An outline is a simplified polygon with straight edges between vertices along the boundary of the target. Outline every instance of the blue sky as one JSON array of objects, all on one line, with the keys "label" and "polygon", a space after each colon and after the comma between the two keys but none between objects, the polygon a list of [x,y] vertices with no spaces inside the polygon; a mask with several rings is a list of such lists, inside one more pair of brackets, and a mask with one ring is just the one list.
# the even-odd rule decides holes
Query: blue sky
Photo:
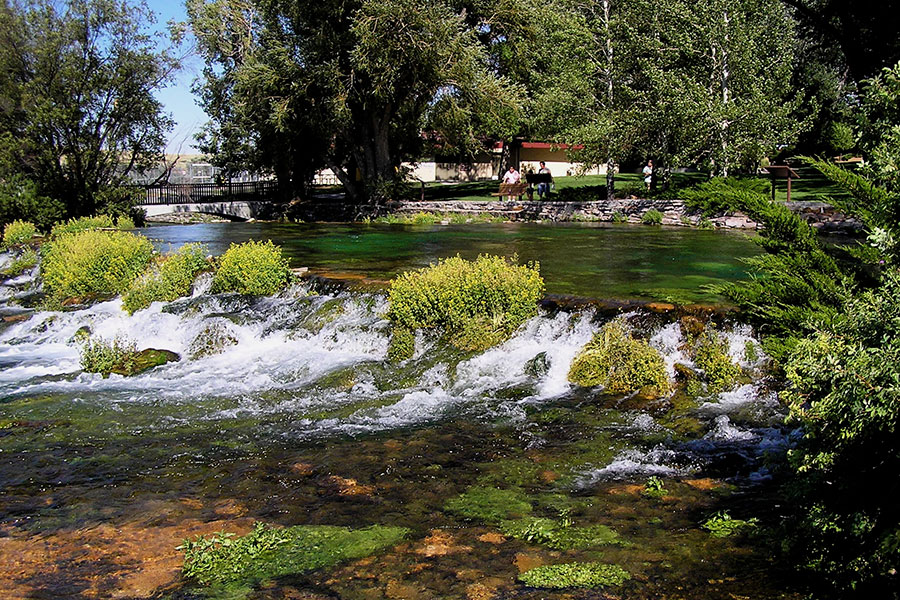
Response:
[{"label": "blue sky", "polygon": [[[156,96],[164,104],[164,110],[172,115],[176,123],[170,134],[166,152],[187,154],[196,152],[193,136],[209,118],[196,103],[196,98],[190,90],[193,81],[202,71],[202,62],[196,57],[191,57],[183,63],[182,68],[173,84],[157,92]],[[157,21],[154,26],[156,30],[165,31],[167,22],[172,19],[179,21],[187,20],[183,0],[147,0],[148,5],[157,15]]]}]

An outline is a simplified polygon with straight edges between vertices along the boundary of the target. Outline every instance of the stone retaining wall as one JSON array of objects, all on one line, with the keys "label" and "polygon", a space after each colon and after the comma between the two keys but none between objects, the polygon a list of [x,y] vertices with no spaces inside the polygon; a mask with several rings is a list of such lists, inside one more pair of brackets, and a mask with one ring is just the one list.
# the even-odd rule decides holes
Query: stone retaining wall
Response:
[{"label": "stone retaining wall", "polygon": [[[455,200],[395,203],[388,206],[389,212],[413,213],[420,212],[488,214],[507,217],[513,220],[586,221],[612,222],[624,218],[622,222],[640,223],[643,215],[652,208],[663,214],[662,225],[697,226],[704,218],[700,212],[687,207],[684,201],[676,200],[634,199],[636,198],[607,201],[574,202],[508,201],[453,201]],[[859,231],[862,226],[860,222],[843,214],[832,206],[822,202],[792,202],[787,205],[814,227],[823,231],[849,233]],[[741,212],[726,212],[712,216],[708,219],[716,228],[739,229],[757,229],[759,225]]]}]

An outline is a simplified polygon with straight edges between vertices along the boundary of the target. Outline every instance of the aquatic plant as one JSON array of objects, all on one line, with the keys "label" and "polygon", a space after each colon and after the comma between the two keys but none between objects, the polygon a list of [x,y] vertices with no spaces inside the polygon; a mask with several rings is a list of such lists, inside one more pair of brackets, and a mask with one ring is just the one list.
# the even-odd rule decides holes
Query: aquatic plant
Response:
[{"label": "aquatic plant", "polygon": [[199,273],[209,267],[206,257],[207,250],[203,244],[185,244],[172,254],[160,257],[150,269],[134,280],[129,288],[122,296],[123,308],[130,314],[147,307],[154,301],[171,301],[189,294],[194,281]]},{"label": "aquatic plant", "polygon": [[291,273],[288,260],[282,256],[280,247],[275,246],[271,241],[261,242],[251,240],[242,244],[233,243],[220,259],[213,280],[212,289],[213,293],[234,293],[263,296],[273,294],[288,284],[291,278]]},{"label": "aquatic plant", "polygon": [[505,535],[558,550],[586,549],[618,543],[618,534],[610,528],[599,524],[582,527],[573,525],[567,518],[561,520],[533,517],[525,517],[520,519],[500,521],[500,529]]},{"label": "aquatic plant", "polygon": [[174,352],[149,348],[139,351],[133,341],[117,337],[111,340],[105,340],[101,338],[89,338],[82,341],[80,348],[80,361],[83,372],[102,374],[104,378],[114,373],[126,376],[132,376],[153,368],[179,359],[178,355]]},{"label": "aquatic plant", "polygon": [[734,519],[725,511],[720,511],[706,520],[701,526],[705,530],[709,531],[712,536],[720,538],[749,533],[756,530],[758,526],[758,519],[754,518],[746,520]]},{"label": "aquatic plant", "polygon": [[670,387],[663,357],[657,350],[644,341],[633,338],[624,321],[618,319],[605,324],[593,338],[578,354],[571,365],[568,377],[571,382],[584,387],[602,386],[608,391],[614,393],[627,393],[638,390],[659,395],[667,393]]},{"label": "aquatic plant", "polygon": [[617,223],[623,223],[628,221],[628,217],[620,211],[614,211],[611,216],[612,222]]},{"label": "aquatic plant", "polygon": [[414,353],[415,343],[415,333],[410,329],[403,327],[393,327],[387,353],[388,360],[392,362],[399,362],[412,357]]},{"label": "aquatic plant", "polygon": [[697,224],[697,228],[703,230],[715,230],[715,224],[707,217],[702,217]]},{"label": "aquatic plant", "polygon": [[693,348],[693,360],[695,365],[703,371],[707,384],[708,392],[716,393],[730,389],[736,385],[742,374],[741,368],[733,362],[728,353],[728,341],[720,336],[714,327],[709,326],[698,337]]},{"label": "aquatic plant", "polygon": [[645,481],[644,489],[641,493],[644,497],[658,499],[662,498],[670,492],[665,488],[664,483],[659,477],[652,476]]},{"label": "aquatic plant", "polygon": [[455,498],[449,500],[445,505],[445,510],[467,519],[479,520],[487,522],[495,522],[515,516],[529,514],[533,508],[521,490],[504,489],[482,486],[474,486]]},{"label": "aquatic plant", "polygon": [[147,238],[126,232],[88,230],[57,236],[42,247],[41,273],[45,290],[52,298],[59,300],[71,297],[89,295],[113,296],[123,293],[149,264],[153,251],[153,245]]},{"label": "aquatic plant", "polygon": [[663,215],[659,210],[655,209],[650,209],[641,215],[641,223],[647,225],[662,225]]},{"label": "aquatic plant", "polygon": [[408,528],[377,526],[354,530],[344,527],[303,525],[279,529],[263,523],[256,523],[252,531],[245,536],[237,537],[230,533],[222,532],[206,537],[199,536],[193,540],[185,540],[178,548],[184,552],[183,575],[204,584],[234,582],[254,583],[275,577],[302,573],[356,558],[362,558],[399,542],[409,533]]},{"label": "aquatic plant", "polygon": [[4,248],[8,248],[27,243],[36,235],[37,231],[35,225],[29,222],[16,220],[6,224],[3,231],[3,238],[2,242]]},{"label": "aquatic plant", "polygon": [[115,226],[112,218],[108,215],[97,215],[99,216],[88,217],[72,218],[65,222],[59,223],[53,226],[51,230],[51,237],[53,238],[68,234],[75,233],[97,229],[111,229]]},{"label": "aquatic plant", "polygon": [[34,249],[28,248],[23,252],[12,260],[2,272],[3,277],[16,277],[28,270],[36,266],[38,262],[38,254]]},{"label": "aquatic plant", "polygon": [[[466,261],[459,256],[439,261],[436,265],[402,274],[392,281],[389,295],[390,305],[387,315],[395,327],[411,331],[422,328],[444,327],[453,345],[463,350],[472,351],[484,350],[508,338],[515,329],[537,313],[537,302],[543,294],[544,286],[537,263],[521,266],[504,257],[481,255],[474,261]],[[411,355],[409,345],[398,343],[394,358],[400,358],[399,349],[407,350],[406,359]]]},{"label": "aquatic plant", "polygon": [[593,562],[587,563],[572,562],[563,564],[543,566],[528,570],[519,575],[519,580],[527,585],[534,587],[557,589],[568,588],[592,588],[610,586],[618,586],[631,578],[630,574],[618,565]]}]

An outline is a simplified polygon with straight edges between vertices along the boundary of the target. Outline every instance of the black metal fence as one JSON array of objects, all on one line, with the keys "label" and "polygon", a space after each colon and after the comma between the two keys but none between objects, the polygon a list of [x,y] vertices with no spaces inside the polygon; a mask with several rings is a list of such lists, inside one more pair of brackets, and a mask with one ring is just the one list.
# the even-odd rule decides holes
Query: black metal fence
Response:
[{"label": "black metal fence", "polygon": [[164,205],[194,203],[205,203],[243,201],[267,201],[274,202],[279,200],[277,181],[268,181],[213,183],[183,184],[171,184],[145,187],[146,196],[142,205]]}]

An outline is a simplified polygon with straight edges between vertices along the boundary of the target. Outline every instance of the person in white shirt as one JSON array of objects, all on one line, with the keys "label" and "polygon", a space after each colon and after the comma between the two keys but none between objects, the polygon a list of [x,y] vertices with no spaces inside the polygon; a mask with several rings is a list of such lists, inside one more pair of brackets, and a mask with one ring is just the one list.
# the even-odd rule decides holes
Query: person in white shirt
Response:
[{"label": "person in white shirt", "polygon": [[646,185],[647,190],[649,191],[651,187],[652,178],[653,170],[653,161],[648,159],[647,165],[643,168],[642,172],[644,176],[644,181]]},{"label": "person in white shirt", "polygon": [[[517,171],[513,165],[510,165],[509,170],[503,175],[502,183],[514,184],[518,184],[521,180],[521,174]],[[513,196],[508,196],[507,199],[513,201],[517,198]]]}]

